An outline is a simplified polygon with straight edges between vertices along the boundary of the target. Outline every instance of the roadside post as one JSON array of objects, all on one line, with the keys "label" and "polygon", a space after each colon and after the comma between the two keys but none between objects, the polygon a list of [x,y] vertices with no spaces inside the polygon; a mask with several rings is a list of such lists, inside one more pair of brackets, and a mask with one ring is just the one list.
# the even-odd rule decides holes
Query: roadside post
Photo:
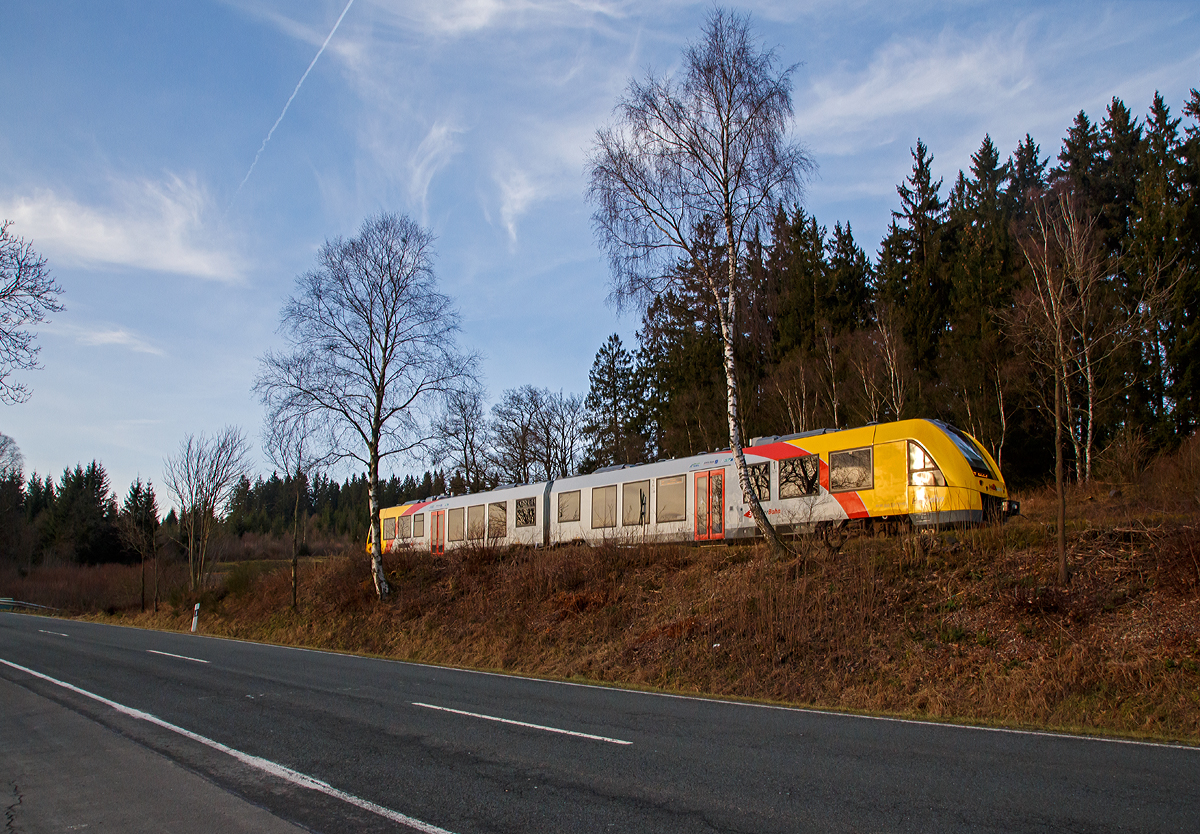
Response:
[{"label": "roadside post", "polygon": [[194,633],[197,631],[199,613],[200,609],[200,603],[198,602],[195,604],[193,618],[191,628],[191,632]]}]

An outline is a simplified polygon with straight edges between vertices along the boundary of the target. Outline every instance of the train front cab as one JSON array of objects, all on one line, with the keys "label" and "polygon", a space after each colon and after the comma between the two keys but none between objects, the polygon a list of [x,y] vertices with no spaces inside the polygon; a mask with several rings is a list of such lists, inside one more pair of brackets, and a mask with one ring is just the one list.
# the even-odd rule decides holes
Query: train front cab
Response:
[{"label": "train front cab", "polygon": [[940,421],[908,420],[877,426],[873,446],[875,461],[875,487],[870,514],[874,517],[905,515],[915,527],[970,525],[1004,520],[1019,509],[1010,499],[998,466],[985,449],[966,433]]}]

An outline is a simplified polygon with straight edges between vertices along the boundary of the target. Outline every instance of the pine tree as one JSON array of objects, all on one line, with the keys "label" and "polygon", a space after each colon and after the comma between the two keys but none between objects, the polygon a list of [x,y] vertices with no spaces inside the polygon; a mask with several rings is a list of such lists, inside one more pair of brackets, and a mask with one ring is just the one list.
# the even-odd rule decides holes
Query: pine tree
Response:
[{"label": "pine tree", "polygon": [[119,521],[121,536],[127,548],[139,557],[141,564],[141,587],[140,602],[142,611],[146,610],[146,560],[154,559],[153,594],[153,609],[158,610],[157,536],[160,525],[156,498],[152,485],[148,482],[144,484],[139,477],[130,487],[121,510]]},{"label": "pine tree", "polygon": [[829,278],[828,282],[832,289],[832,300],[827,315],[835,334],[847,333],[865,326],[869,318],[872,275],[871,265],[865,253],[856,243],[849,221],[844,226],[836,221],[833,234],[826,245],[826,260]]},{"label": "pine tree", "polygon": [[[1139,177],[1130,209],[1128,241],[1123,248],[1131,282],[1144,289],[1148,287],[1167,287],[1192,268],[1184,257],[1185,213],[1182,185],[1183,150],[1178,131],[1180,119],[1172,118],[1161,94],[1155,93],[1140,150]],[[1168,398],[1172,375],[1169,370],[1169,361],[1178,334],[1185,322],[1183,298],[1163,298],[1164,309],[1150,318],[1149,328],[1138,346],[1143,370],[1136,382],[1136,406],[1150,430],[1151,438],[1158,447],[1169,442],[1177,427]]]},{"label": "pine tree", "polygon": [[1121,100],[1114,97],[1109,106],[1099,134],[1099,146],[1101,151],[1100,174],[1100,192],[1103,202],[1100,212],[1103,235],[1108,252],[1115,254],[1122,252],[1128,242],[1130,222],[1136,197],[1138,182],[1142,173],[1142,127]]},{"label": "pine tree", "polygon": [[949,282],[944,265],[942,248],[947,205],[940,196],[943,179],[934,180],[932,174],[932,156],[923,142],[919,139],[912,153],[913,168],[905,183],[896,188],[901,200],[901,209],[893,212],[893,224],[884,245],[889,261],[882,264],[878,274],[879,298],[899,314],[903,339],[908,348],[911,362],[920,376],[926,379],[934,379],[939,343],[946,327],[949,310]]},{"label": "pine tree", "polygon": [[1102,202],[1100,194],[1101,155],[1099,133],[1082,109],[1077,115],[1063,142],[1058,158],[1058,164],[1050,171],[1050,183],[1064,183],[1083,200],[1087,211],[1092,214]]},{"label": "pine tree", "polygon": [[[950,326],[941,353],[940,376],[949,401],[942,406],[952,419],[989,445],[998,458],[1005,443],[1006,421],[1001,369],[1011,355],[1006,340],[1002,338],[998,316],[1011,305],[1021,266],[1010,232],[1012,205],[1009,195],[1013,188],[1011,166],[1000,163],[999,153],[990,136],[985,136],[978,151],[973,155],[969,178],[961,172],[951,204],[949,229],[955,237],[950,273],[952,280]],[[1036,144],[1031,155],[1037,160]]]},{"label": "pine tree", "polygon": [[1010,211],[1015,218],[1022,219],[1028,215],[1031,194],[1037,194],[1044,190],[1047,183],[1047,175],[1046,171],[1049,160],[1041,157],[1040,147],[1028,133],[1011,156],[1008,163],[1009,174],[1008,187],[1006,194]]},{"label": "pine tree", "polygon": [[645,442],[642,434],[639,417],[642,397],[635,370],[633,357],[623,344],[618,334],[613,333],[597,352],[589,377],[590,386],[585,405],[589,415],[586,430],[589,440],[588,459],[585,467],[591,469],[617,464],[629,464],[642,462],[645,456]]}]

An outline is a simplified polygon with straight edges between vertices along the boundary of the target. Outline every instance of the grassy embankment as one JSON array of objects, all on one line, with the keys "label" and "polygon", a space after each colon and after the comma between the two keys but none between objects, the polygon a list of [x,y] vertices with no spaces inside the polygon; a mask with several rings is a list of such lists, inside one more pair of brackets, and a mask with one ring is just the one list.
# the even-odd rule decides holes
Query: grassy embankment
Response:
[{"label": "grassy embankment", "polygon": [[[291,612],[289,574],[280,562],[246,562],[227,567],[205,599],[201,622],[204,633],[536,675],[891,714],[1200,741],[1200,511],[1191,487],[1181,493],[1179,472],[1158,471],[1143,488],[1110,495],[1109,486],[1071,495],[1068,536],[1074,575],[1068,589],[1054,587],[1054,500],[1048,491],[1024,496],[1025,516],[1000,527],[927,535],[852,538],[836,552],[815,541],[800,541],[797,559],[773,563],[761,547],[614,546],[460,551],[435,561],[424,552],[390,556],[385,565],[395,593],[385,605],[374,600],[363,555],[332,558],[303,565],[301,613]],[[184,630],[190,625],[190,601],[179,594],[157,614],[138,614],[138,568],[36,569],[27,578],[0,574],[0,594],[63,606],[65,613],[133,625]]]}]

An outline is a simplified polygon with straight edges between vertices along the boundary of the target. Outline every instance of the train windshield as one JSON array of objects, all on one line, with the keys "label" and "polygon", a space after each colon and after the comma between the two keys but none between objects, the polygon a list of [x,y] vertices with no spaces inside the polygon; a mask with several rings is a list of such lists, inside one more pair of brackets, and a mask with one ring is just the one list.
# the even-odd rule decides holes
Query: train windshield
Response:
[{"label": "train windshield", "polygon": [[1000,480],[997,474],[992,471],[981,451],[974,440],[956,427],[939,421],[938,425],[942,428],[966,459],[972,470],[977,476],[996,480]]}]

